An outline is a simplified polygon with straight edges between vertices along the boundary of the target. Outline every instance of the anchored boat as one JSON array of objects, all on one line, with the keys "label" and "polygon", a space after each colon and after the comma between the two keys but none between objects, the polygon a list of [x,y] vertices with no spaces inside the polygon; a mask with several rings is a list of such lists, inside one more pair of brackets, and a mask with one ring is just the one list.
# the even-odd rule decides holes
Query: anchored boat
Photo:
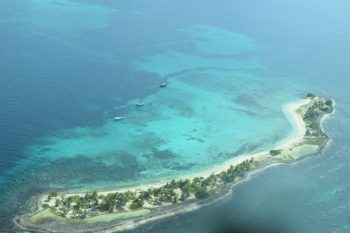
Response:
[{"label": "anchored boat", "polygon": [[113,120],[118,121],[126,119],[126,117],[124,116],[117,116],[113,118]]},{"label": "anchored boat", "polygon": [[140,101],[135,104],[138,108],[139,107],[144,106],[145,105],[144,101]]}]

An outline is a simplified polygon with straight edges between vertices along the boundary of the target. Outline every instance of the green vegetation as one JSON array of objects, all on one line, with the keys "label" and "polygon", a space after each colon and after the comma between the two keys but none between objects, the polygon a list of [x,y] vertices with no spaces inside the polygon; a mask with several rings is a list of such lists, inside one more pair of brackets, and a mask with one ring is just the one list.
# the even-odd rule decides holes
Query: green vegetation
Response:
[{"label": "green vegetation", "polygon": [[198,199],[204,199],[208,197],[209,195],[209,193],[207,187],[203,186],[196,186],[195,191],[195,197]]},{"label": "green vegetation", "polygon": [[269,152],[271,156],[276,156],[280,154],[281,154],[282,150],[270,150]]},{"label": "green vegetation", "polygon": [[60,219],[60,217],[56,215],[54,211],[49,208],[47,208],[37,213],[31,217],[31,221],[35,223],[39,223],[47,219]]},{"label": "green vegetation", "polygon": [[141,209],[139,208],[143,207],[144,203],[144,201],[140,199],[134,199],[131,204],[130,207],[130,209]]},{"label": "green vegetation", "polygon": [[58,195],[58,193],[56,192],[50,192],[49,195],[51,197],[57,197]]},{"label": "green vegetation", "polygon": [[45,204],[42,204],[42,207],[45,209],[50,207],[47,203],[43,203]]},{"label": "green vegetation", "polygon": [[320,97],[309,97],[309,93],[308,95],[308,99],[309,98],[313,101],[311,106],[308,107],[304,114],[303,119],[306,125],[307,130],[306,131],[305,136],[310,137],[323,137],[325,136],[320,127],[319,120],[324,114],[328,114],[332,112],[333,112],[333,104],[332,100]]},{"label": "green vegetation", "polygon": [[332,106],[333,105],[333,101],[329,99],[325,101],[325,104],[328,106]]},{"label": "green vegetation", "polygon": [[58,194],[57,192],[50,192],[48,195],[48,201],[52,200],[51,199],[51,198],[55,198],[59,195]]},{"label": "green vegetation", "polygon": [[146,209],[137,209],[139,210],[127,211],[114,213],[102,214],[88,218],[89,219],[84,220],[85,223],[94,223],[107,222],[118,219],[125,219],[131,217],[135,217],[144,215],[150,212],[150,210]]},{"label": "green vegetation", "polygon": [[60,216],[57,215],[52,209],[48,208],[41,211],[35,214],[30,218],[33,223],[39,223],[43,222],[47,220],[54,220],[63,222],[68,223],[86,223],[90,224],[102,222],[108,222],[114,220],[121,219],[125,219],[131,217],[135,217],[144,215],[150,212],[150,210],[146,209],[140,209],[131,211],[127,211],[114,213],[101,214],[85,219],[68,218]]},{"label": "green vegetation", "polygon": [[312,98],[316,97],[313,93],[309,93],[305,96],[308,98]]}]

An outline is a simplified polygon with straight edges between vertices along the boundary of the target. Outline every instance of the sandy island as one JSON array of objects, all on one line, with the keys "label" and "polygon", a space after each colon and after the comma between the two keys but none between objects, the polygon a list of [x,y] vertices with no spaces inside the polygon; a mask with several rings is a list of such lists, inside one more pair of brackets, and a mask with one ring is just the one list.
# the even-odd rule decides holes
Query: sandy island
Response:
[{"label": "sandy island", "polygon": [[[76,221],[68,217],[72,222],[66,221],[67,217],[65,218],[53,215],[49,210],[44,208],[43,205],[54,207],[55,205],[50,199],[49,194],[44,194],[37,198],[32,213],[16,217],[15,222],[20,228],[27,230],[32,230],[40,232],[55,232],[56,228],[60,228],[60,232],[92,232],[96,231],[103,232],[119,231],[131,228],[147,222],[185,212],[198,208],[199,206],[211,203],[221,199],[228,195],[232,191],[232,186],[243,179],[243,175],[236,177],[232,181],[222,185],[222,176],[230,172],[243,165],[249,165],[246,171],[253,172],[269,165],[281,162],[291,162],[310,155],[319,154],[329,141],[329,137],[323,133],[321,124],[325,116],[334,111],[334,102],[328,99],[309,94],[308,97],[299,101],[287,104],[282,107],[283,111],[293,127],[293,131],[288,138],[276,143],[271,149],[251,154],[242,154],[212,168],[186,175],[172,177],[156,182],[105,191],[97,192],[96,195],[104,197],[118,193],[122,193],[131,192],[135,193],[134,199],[139,199],[140,193],[149,191],[151,189],[160,189],[169,186],[170,182],[189,180],[195,184],[194,180],[200,178],[202,181],[211,177],[220,177],[221,181],[217,182],[214,186],[206,187],[210,191],[212,191],[212,195],[204,200],[193,195],[184,200],[156,205],[146,201],[140,208],[135,210],[130,207],[131,200],[118,217],[113,220],[113,215],[117,216],[119,211],[107,214],[102,212],[96,216],[89,217],[85,220]],[[82,198],[86,197],[87,193],[71,193],[67,192],[61,194],[64,198],[78,196]],[[109,216],[112,220],[109,222],[102,222],[97,221],[91,224],[93,218],[97,219],[100,216]],[[180,194],[183,190],[178,187],[172,189],[174,193]],[[136,212],[142,210],[147,211],[137,216]],[[120,218],[121,214],[125,215],[125,218]]]}]

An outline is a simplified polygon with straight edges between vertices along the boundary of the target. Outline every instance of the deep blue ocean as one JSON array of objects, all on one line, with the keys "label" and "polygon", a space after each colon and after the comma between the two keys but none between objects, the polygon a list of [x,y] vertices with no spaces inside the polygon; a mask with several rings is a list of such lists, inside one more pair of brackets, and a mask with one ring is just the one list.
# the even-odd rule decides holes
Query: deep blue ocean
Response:
[{"label": "deep blue ocean", "polygon": [[[350,12],[350,2],[343,0],[326,1],[276,0],[185,0],[118,0],[0,0],[0,232],[21,232],[12,225],[14,215],[26,211],[33,196],[51,190],[100,190],[159,179],[202,170],[240,154],[265,149],[290,135],[293,130],[281,109],[284,103],[297,100],[309,91],[336,100],[336,113],[324,122],[325,131],[331,136],[332,142],[322,155],[291,165],[276,166],[254,175],[247,181],[235,187],[232,197],[224,203],[142,226],[131,232],[181,233],[214,232],[217,226],[243,226],[278,229],[286,233],[350,233],[350,151]],[[111,119],[117,114],[128,116],[126,121],[116,122]],[[136,108],[135,103],[140,100],[146,101],[143,108]],[[159,82],[168,82],[168,88],[159,90]]]}]

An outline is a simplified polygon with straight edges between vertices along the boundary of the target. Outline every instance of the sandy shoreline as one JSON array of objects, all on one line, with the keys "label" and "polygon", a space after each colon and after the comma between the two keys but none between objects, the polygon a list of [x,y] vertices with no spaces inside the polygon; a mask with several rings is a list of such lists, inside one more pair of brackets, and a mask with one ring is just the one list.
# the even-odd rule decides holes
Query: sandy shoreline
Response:
[{"label": "sandy shoreline", "polygon": [[[123,192],[127,191],[146,190],[150,188],[156,188],[160,187],[173,179],[177,180],[180,179],[192,179],[196,177],[207,177],[212,174],[216,174],[225,171],[232,165],[234,166],[239,164],[248,159],[252,158],[256,159],[261,156],[265,155],[270,152],[267,150],[251,154],[245,154],[239,155],[221,164],[211,168],[201,171],[185,175],[174,176],[160,181],[154,182],[138,185],[126,187],[117,188],[105,191],[99,191],[98,193],[102,195],[107,195],[108,193]],[[304,122],[300,115],[295,111],[300,107],[309,103],[311,99],[303,99],[298,101],[286,104],[282,106],[282,110],[293,127],[293,131],[288,138],[281,141],[275,144],[271,149],[285,149],[290,147],[294,144],[300,142],[303,138],[306,130]],[[85,195],[86,192],[65,192],[66,196],[75,195]],[[48,194],[40,196],[38,204],[40,208],[42,202],[47,196]]]},{"label": "sandy shoreline", "polygon": [[[33,222],[32,217],[41,213],[43,208],[41,205],[48,195],[47,193],[36,197],[33,208],[33,212],[15,218],[14,221],[16,225],[25,230],[40,230],[40,232],[54,232],[58,229],[62,232],[91,232],[102,232],[106,233],[115,232],[131,229],[148,222],[157,220],[193,210],[204,206],[213,204],[228,197],[232,192],[233,187],[249,179],[252,175],[261,171],[269,167],[302,159],[312,155],[320,154],[330,140],[329,136],[323,132],[321,123],[325,120],[324,116],[334,113],[334,100],[330,110],[322,110],[323,114],[318,117],[313,116],[311,123],[308,120],[310,116],[309,110],[316,111],[314,107],[322,101],[324,107],[329,99],[319,97],[302,99],[296,102],[289,103],[282,106],[283,112],[293,128],[292,132],[284,139],[274,144],[268,149],[255,153],[250,153],[242,154],[215,166],[211,168],[185,175],[167,177],[162,180],[155,182],[149,182],[145,184],[117,188],[98,192],[99,195],[105,195],[112,193],[130,191],[137,193],[142,190],[146,190],[150,188],[159,188],[171,180],[187,179],[191,180],[196,177],[207,177],[214,173],[219,178],[221,172],[227,172],[231,166],[236,166],[247,160],[254,158],[256,167],[244,176],[232,182],[220,187],[215,193],[206,199],[201,200],[193,198],[189,198],[182,202],[172,205],[164,205],[158,208],[154,208],[150,213],[143,216],[132,217],[125,219],[116,219],[110,222],[101,222],[87,226],[84,222],[73,224],[68,224],[64,221],[55,219],[51,224]],[[79,195],[82,196],[87,192],[64,192],[65,196]],[[310,127],[312,123],[317,124],[316,127]],[[279,151],[276,155],[272,150]],[[316,138],[317,143],[313,142]]]}]

